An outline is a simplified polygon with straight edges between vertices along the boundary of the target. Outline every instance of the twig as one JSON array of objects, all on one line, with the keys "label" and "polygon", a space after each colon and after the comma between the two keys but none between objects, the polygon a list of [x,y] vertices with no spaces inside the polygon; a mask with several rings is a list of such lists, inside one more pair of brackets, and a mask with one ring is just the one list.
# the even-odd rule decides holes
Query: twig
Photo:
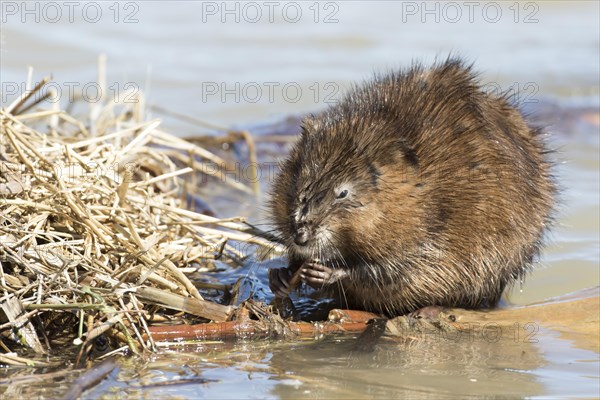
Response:
[{"label": "twig", "polygon": [[93,368],[86,371],[74,381],[63,398],[63,400],[76,400],[87,390],[97,385],[116,368],[118,365],[114,358],[109,358]]}]

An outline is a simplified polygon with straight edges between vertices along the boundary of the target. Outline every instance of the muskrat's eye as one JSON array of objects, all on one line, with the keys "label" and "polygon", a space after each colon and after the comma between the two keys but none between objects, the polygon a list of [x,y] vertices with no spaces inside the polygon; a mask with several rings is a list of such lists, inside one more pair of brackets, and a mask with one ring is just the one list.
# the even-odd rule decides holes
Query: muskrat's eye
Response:
[{"label": "muskrat's eye", "polygon": [[344,189],[340,191],[337,197],[337,199],[342,199],[346,197],[347,197],[347,196],[349,192],[347,189]]}]

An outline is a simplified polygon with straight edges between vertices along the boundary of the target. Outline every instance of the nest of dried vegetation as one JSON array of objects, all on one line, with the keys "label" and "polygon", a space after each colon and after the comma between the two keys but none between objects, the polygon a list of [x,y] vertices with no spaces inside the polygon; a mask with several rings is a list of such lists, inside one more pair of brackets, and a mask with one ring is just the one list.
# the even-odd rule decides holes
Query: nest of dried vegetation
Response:
[{"label": "nest of dried vegetation", "polygon": [[[148,331],[148,320],[177,324],[193,315],[200,321],[223,321],[229,319],[234,309],[204,300],[189,277],[191,273],[210,271],[213,260],[222,257],[241,258],[235,243],[246,243],[271,251],[278,246],[240,218],[223,220],[188,209],[188,198],[195,190],[195,178],[212,174],[219,178],[218,168],[226,168],[226,161],[206,149],[161,130],[159,120],[144,120],[144,97],[139,93],[119,97],[137,100],[129,103],[97,102],[86,116],[77,116],[60,109],[57,103],[44,102],[43,87],[46,80],[24,93],[17,100],[0,111],[0,340],[2,364],[31,364],[32,359],[14,353],[15,349],[32,349],[37,355],[57,350],[50,345],[63,336],[65,345],[78,350],[80,356],[91,349],[93,341],[102,335],[134,351],[154,347]],[[256,189],[240,182],[220,181],[249,193]]]}]

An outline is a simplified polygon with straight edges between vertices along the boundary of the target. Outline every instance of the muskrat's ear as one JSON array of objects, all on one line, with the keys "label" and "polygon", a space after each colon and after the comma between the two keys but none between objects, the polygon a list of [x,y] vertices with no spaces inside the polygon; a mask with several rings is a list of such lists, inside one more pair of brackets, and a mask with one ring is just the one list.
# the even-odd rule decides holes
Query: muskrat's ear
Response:
[{"label": "muskrat's ear", "polygon": [[405,145],[402,149],[403,156],[405,161],[412,167],[417,168],[419,165],[419,160],[415,150],[412,147]]},{"label": "muskrat's ear", "polygon": [[402,161],[411,168],[419,168],[419,157],[414,147],[401,138],[395,138],[390,145],[386,146],[384,151],[386,152],[384,157],[380,157],[381,160],[386,160],[382,164],[396,164]]}]

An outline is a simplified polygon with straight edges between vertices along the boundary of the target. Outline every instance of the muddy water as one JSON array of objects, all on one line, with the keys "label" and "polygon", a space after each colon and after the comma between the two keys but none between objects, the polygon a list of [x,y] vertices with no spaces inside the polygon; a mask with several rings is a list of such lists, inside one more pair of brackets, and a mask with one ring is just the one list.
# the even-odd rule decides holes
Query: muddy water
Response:
[{"label": "muddy water", "polygon": [[[3,2],[0,58],[3,105],[15,97],[14,88],[23,85],[28,65],[35,67],[34,80],[51,73],[65,105],[71,89],[78,94],[87,83],[89,101],[93,101],[96,78],[96,57],[100,52],[108,55],[108,76],[104,95],[115,96],[130,82],[147,94],[149,104],[226,126],[249,126],[256,135],[276,130],[293,131],[294,123],[274,130],[267,121],[280,121],[283,116],[316,111],[336,99],[352,82],[369,76],[372,71],[408,64],[413,59],[432,61],[437,54],[458,53],[474,61],[491,89],[520,90],[523,108],[549,127],[549,141],[559,150],[556,174],[564,190],[556,228],[540,263],[524,283],[513,288],[507,297],[512,307],[528,305],[573,292],[575,298],[598,297],[597,291],[578,292],[600,284],[599,188],[599,11],[597,2],[532,2],[444,3],[392,2],[275,3],[272,19],[264,3],[229,3],[226,11],[221,2],[148,2],[99,2],[77,3],[70,18],[68,7],[58,2],[59,18],[54,9],[32,2],[26,11],[21,2]],[[453,398],[457,396],[598,398],[600,377],[597,348],[536,319],[536,309],[531,307],[531,318],[516,321],[515,331],[498,338],[488,336],[457,340],[450,338],[417,338],[409,342],[382,341],[370,352],[354,351],[352,338],[290,343],[208,343],[165,349],[150,358],[127,358],[111,376],[89,394],[90,399],[125,394],[133,398],[177,397],[236,398],[383,398]],[[1,383],[2,397],[62,396],[69,378],[40,383]],[[222,201],[218,209],[224,215],[244,213],[260,224],[266,221],[260,210],[265,201],[228,193],[236,198]],[[248,290],[266,299],[264,265],[252,262],[240,271],[223,271],[218,279],[234,281],[241,276],[247,277]],[[204,128],[149,107],[149,117],[162,117],[167,128],[184,136],[207,133]],[[284,154],[286,148],[259,147],[262,162],[271,162]],[[590,306],[580,311],[581,321],[600,310]],[[177,379],[181,384],[160,386]],[[4,378],[16,372],[4,370]],[[261,183],[268,189],[268,178]]]}]

